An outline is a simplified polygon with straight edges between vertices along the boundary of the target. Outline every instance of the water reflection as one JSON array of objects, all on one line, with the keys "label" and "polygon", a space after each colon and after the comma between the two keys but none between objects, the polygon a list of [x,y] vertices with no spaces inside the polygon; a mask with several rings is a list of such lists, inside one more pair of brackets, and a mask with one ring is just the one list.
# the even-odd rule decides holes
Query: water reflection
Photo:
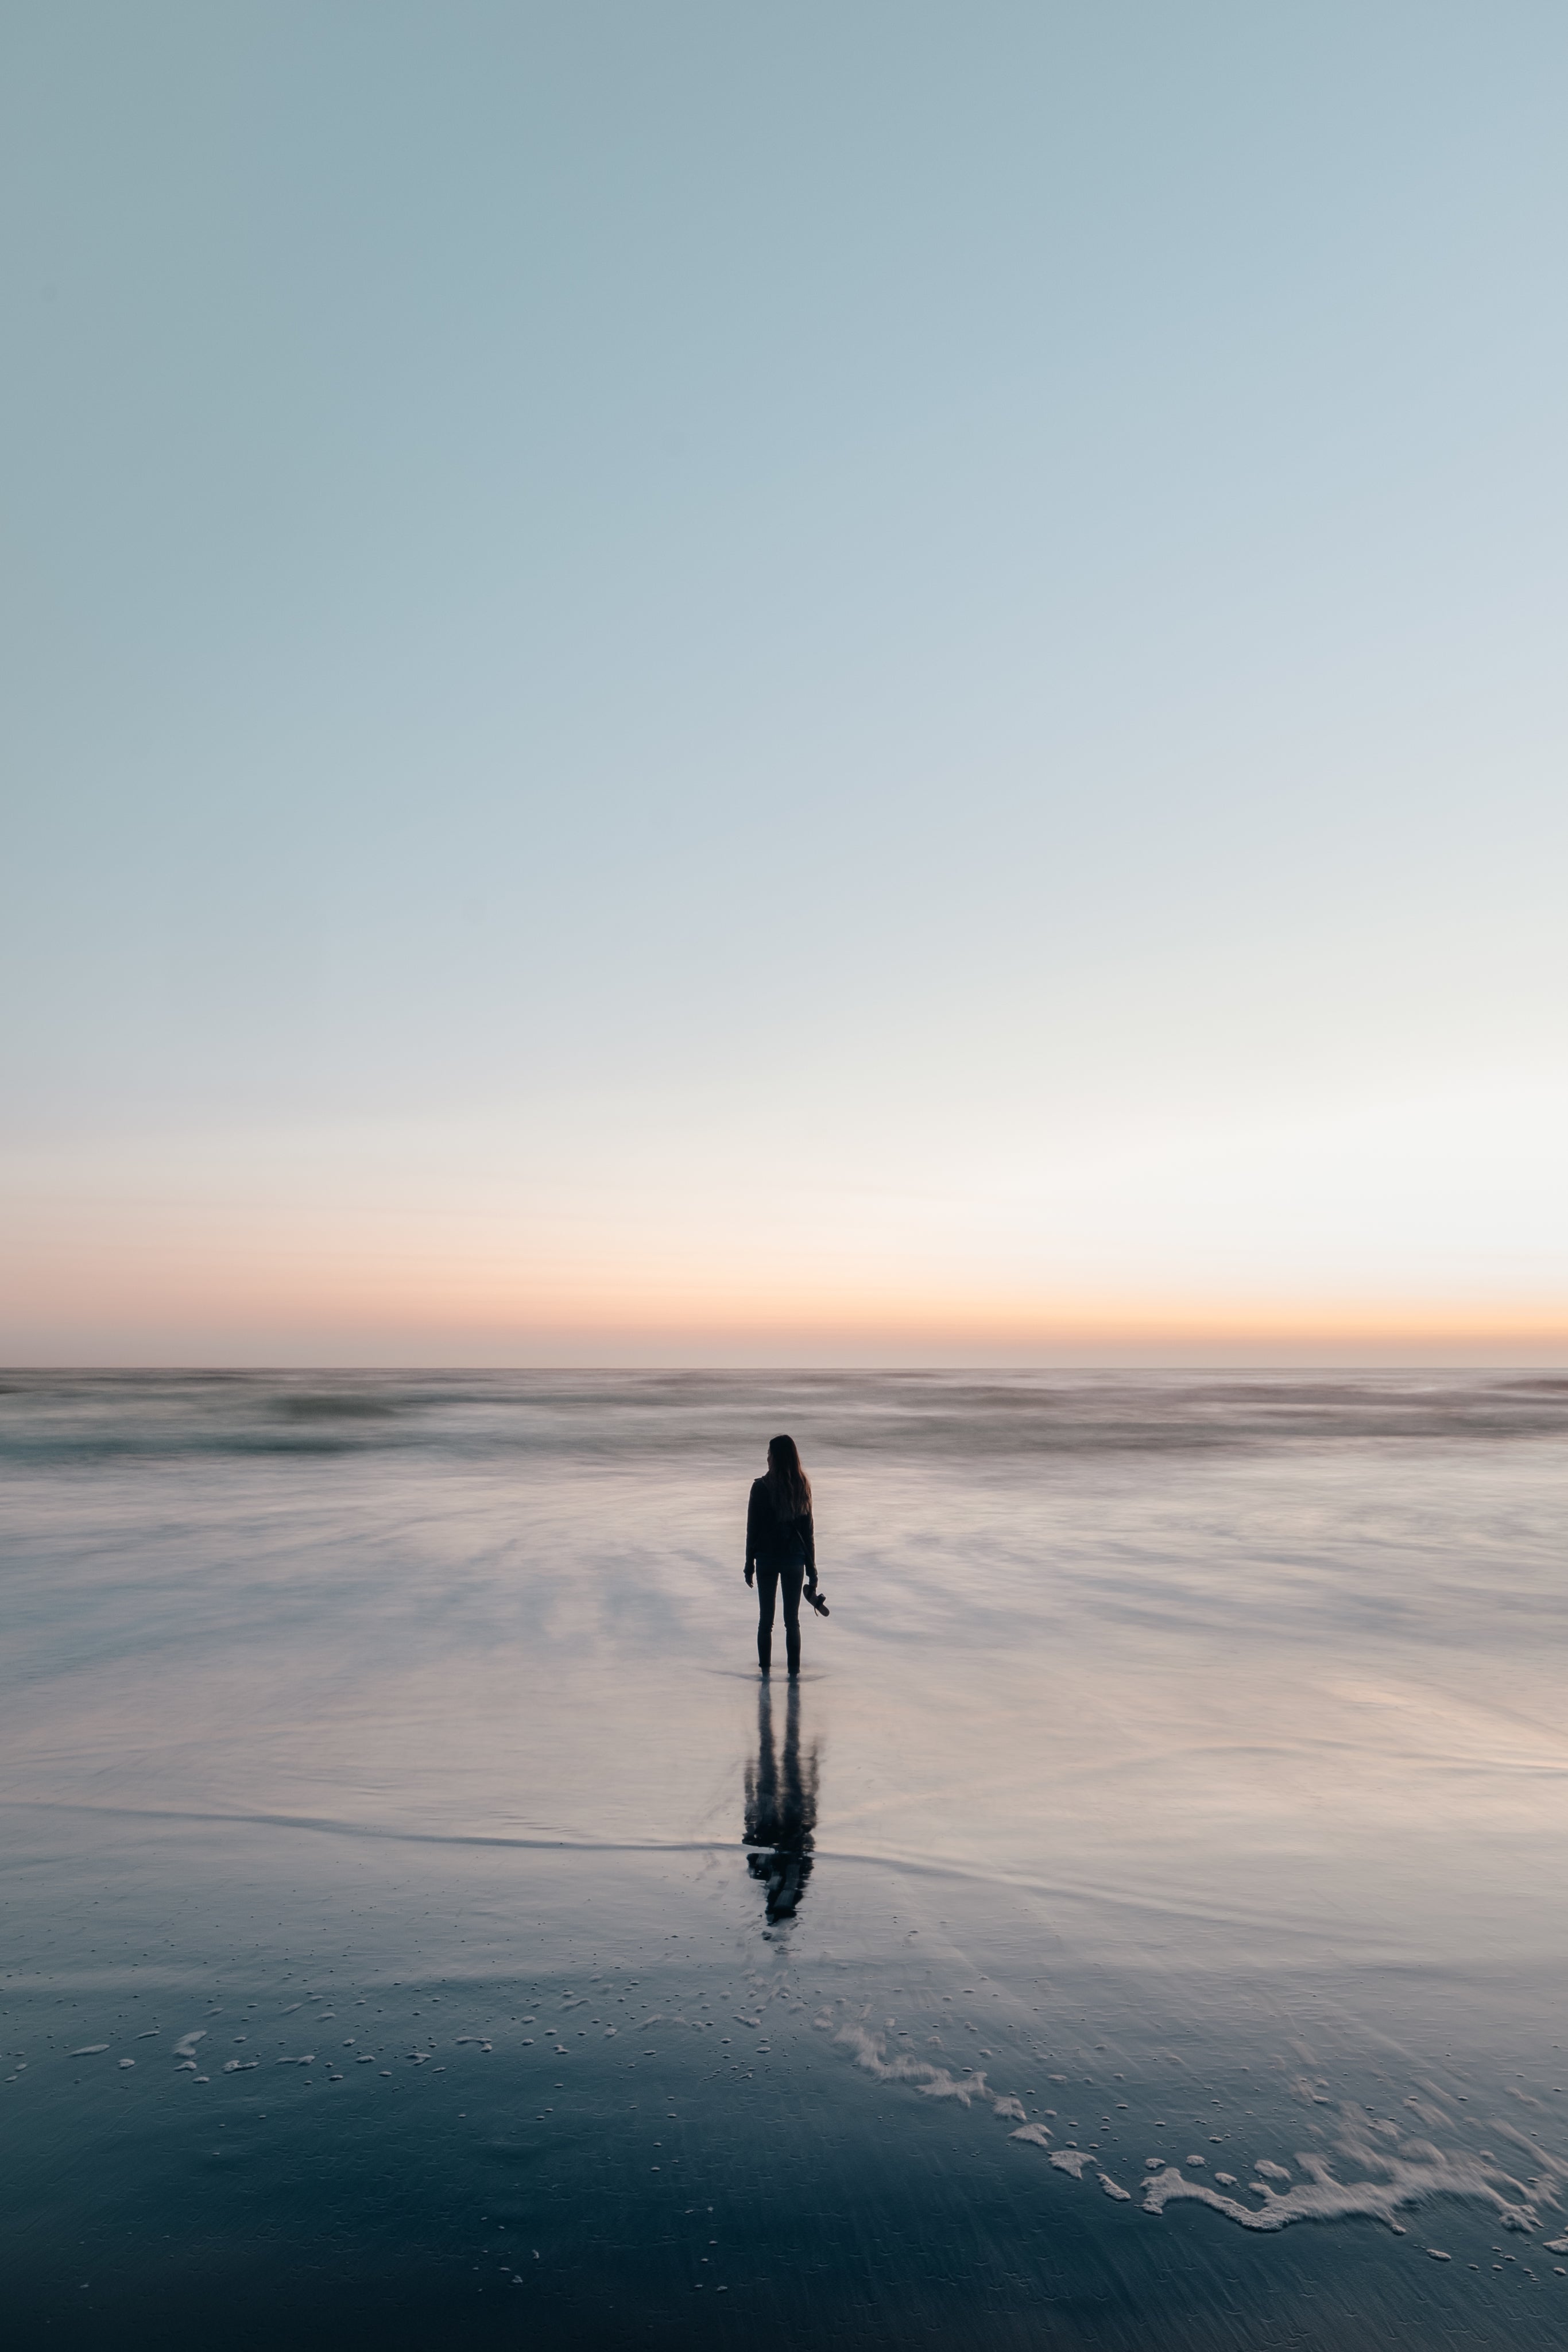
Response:
[{"label": "water reflection", "polygon": [[803,1897],[811,1869],[819,1790],[819,1752],[814,1742],[801,1765],[799,1684],[791,1679],[788,1691],[782,1756],[776,1751],[770,1685],[766,1679],[759,1685],[758,1754],[746,1769],[745,1841],[750,1874],[766,1887],[766,1916],[770,1925],[791,1919]]}]

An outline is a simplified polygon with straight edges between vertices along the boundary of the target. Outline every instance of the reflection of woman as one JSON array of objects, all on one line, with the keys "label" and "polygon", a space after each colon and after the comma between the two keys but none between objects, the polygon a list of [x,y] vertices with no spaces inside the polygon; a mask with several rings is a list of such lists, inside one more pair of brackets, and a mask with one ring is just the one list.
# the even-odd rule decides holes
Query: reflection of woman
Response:
[{"label": "reflection of woman", "polygon": [[758,1693],[758,1748],[756,1766],[747,1765],[744,1836],[749,1874],[766,1888],[766,1916],[770,1926],[792,1917],[803,1895],[811,1870],[818,1803],[819,1769],[816,1747],[810,1748],[803,1766],[800,1753],[799,1683],[789,1685],[781,1766],[775,1749],[769,1684],[762,1682]]},{"label": "reflection of woman", "polygon": [[767,1475],[753,1482],[748,1504],[745,1580],[749,1587],[755,1575],[759,1607],[758,1649],[762,1674],[769,1673],[776,1595],[782,1587],[789,1674],[800,1673],[800,1606],[803,1582],[808,1598],[814,1599],[817,1585],[811,1492],[793,1439],[780,1434],[768,1443]]}]

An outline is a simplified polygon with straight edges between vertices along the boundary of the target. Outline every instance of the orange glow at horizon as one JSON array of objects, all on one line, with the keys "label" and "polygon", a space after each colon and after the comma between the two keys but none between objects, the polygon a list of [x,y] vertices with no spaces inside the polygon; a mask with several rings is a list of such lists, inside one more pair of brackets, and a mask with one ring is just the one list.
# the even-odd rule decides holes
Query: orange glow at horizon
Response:
[{"label": "orange glow at horizon", "polygon": [[600,1341],[609,1361],[623,1348],[643,1361],[663,1339],[686,1361],[706,1344],[715,1363],[736,1352],[756,1361],[774,1340],[796,1360],[815,1342],[828,1358],[967,1359],[1019,1361],[1177,1360],[1182,1349],[1256,1362],[1375,1355],[1385,1360],[1568,1361],[1568,1299],[1195,1290],[1092,1291],[1045,1286],[974,1286],[890,1275],[807,1283],[721,1272],[566,1263],[519,1268],[388,1252],[362,1255],[274,1244],[239,1255],[224,1246],[145,1252],[130,1265],[120,1248],[79,1251],[69,1265],[38,1265],[8,1284],[9,1360],[42,1360],[17,1340],[31,1328],[58,1335],[49,1360],[88,1360],[71,1349],[71,1333],[141,1334],[162,1361],[164,1344],[208,1342],[225,1353],[229,1334],[246,1360],[285,1361],[292,1346],[312,1355],[322,1339],[361,1338],[366,1360],[436,1361],[486,1360],[549,1361],[552,1343],[576,1360]]},{"label": "orange glow at horizon", "polygon": [[0,1249],[0,1360],[16,1363],[729,1361],[1468,1361],[1553,1363],[1568,1360],[1568,1292],[1556,1244],[1563,1138],[1555,1103],[1479,1095],[1250,1135],[1149,1130],[1118,1150],[1072,1156],[1043,1134],[1031,1159],[1000,1168],[982,1139],[967,1159],[850,1158],[845,1136],[825,1133],[798,1180],[698,1136],[638,1160],[616,1155],[612,1135],[425,1127],[137,1141],[99,1167],[83,1151],[18,1156]]}]

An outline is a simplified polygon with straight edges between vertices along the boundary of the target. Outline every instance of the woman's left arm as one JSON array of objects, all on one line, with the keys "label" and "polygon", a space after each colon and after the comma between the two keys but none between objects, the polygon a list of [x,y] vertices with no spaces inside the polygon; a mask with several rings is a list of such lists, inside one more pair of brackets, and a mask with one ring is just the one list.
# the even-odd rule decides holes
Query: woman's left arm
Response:
[{"label": "woman's left arm", "polygon": [[806,1585],[808,1590],[814,1590],[817,1583],[817,1569],[814,1540],[814,1527],[812,1515],[809,1510],[803,1517],[802,1531],[806,1565]]}]

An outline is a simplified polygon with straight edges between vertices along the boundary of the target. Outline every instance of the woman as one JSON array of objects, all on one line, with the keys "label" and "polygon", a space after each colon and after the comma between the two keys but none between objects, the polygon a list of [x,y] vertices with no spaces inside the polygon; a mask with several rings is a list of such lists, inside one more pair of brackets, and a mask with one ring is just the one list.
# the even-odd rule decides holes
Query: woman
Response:
[{"label": "woman", "polygon": [[749,1587],[756,1576],[759,1612],[758,1639],[758,1664],[764,1675],[769,1673],[776,1596],[782,1583],[789,1674],[799,1675],[800,1655],[800,1607],[803,1580],[808,1599],[818,1607],[811,1491],[792,1438],[780,1434],[768,1443],[767,1475],[753,1482],[748,1503],[745,1580]]}]

